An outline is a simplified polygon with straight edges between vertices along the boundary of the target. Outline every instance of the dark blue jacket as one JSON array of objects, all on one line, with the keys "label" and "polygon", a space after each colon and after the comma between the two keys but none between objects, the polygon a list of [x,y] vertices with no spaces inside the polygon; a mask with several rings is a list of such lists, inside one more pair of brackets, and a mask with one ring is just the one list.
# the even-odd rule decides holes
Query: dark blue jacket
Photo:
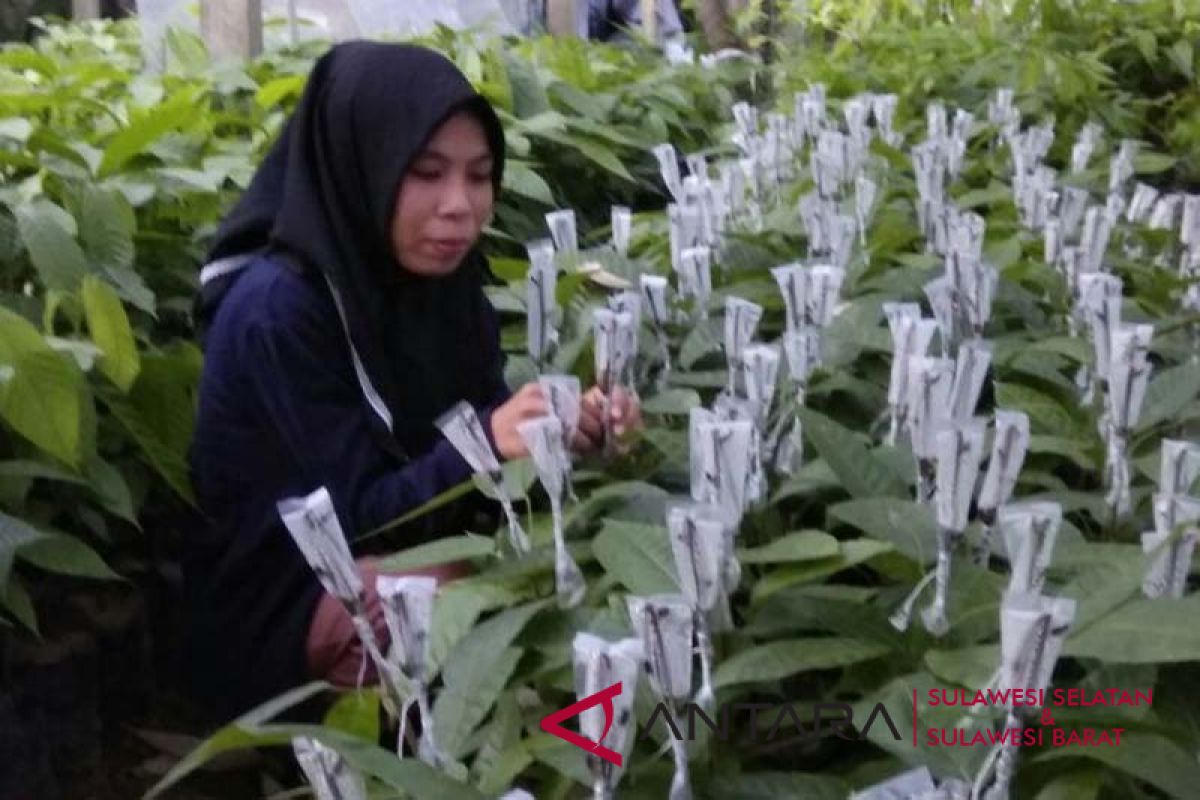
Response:
[{"label": "dark blue jacket", "polygon": [[[323,485],[329,490],[349,540],[401,516],[470,477],[471,468],[431,424],[416,432],[397,423],[397,438],[412,458],[405,464],[374,438],[342,325],[327,286],[271,257],[260,257],[240,274],[222,301],[208,333],[196,429],[190,456],[193,483],[204,522],[189,535],[185,550],[185,577],[191,618],[190,645],[200,689],[220,716],[233,715],[306,681],[304,643],[312,613],[323,591],[278,517],[275,504],[283,498],[303,496]],[[478,363],[446,366],[470,370],[477,377],[470,397],[490,438],[491,410],[511,396],[504,382],[496,314],[480,290],[477,302]]]}]

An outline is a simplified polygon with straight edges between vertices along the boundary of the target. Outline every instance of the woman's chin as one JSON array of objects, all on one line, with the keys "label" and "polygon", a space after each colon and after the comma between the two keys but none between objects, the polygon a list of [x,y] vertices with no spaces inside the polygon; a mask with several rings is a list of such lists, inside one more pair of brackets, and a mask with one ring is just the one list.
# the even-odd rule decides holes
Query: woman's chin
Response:
[{"label": "woman's chin", "polygon": [[423,277],[433,278],[446,276],[456,271],[463,261],[463,256],[457,256],[453,258],[441,259],[430,258],[414,259],[403,264],[403,269],[411,274]]}]

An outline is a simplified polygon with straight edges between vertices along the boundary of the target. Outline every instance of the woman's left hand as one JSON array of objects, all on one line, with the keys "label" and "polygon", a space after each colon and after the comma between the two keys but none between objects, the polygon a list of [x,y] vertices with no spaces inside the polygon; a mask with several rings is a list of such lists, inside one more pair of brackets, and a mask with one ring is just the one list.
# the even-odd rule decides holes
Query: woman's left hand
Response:
[{"label": "woman's left hand", "polygon": [[621,443],[627,436],[643,427],[640,405],[636,395],[620,387],[614,390],[610,403],[599,386],[593,386],[581,398],[579,425],[571,449],[578,454],[590,453],[603,447],[605,430],[604,417],[605,407],[609,406],[612,422],[612,432],[617,441],[617,452],[627,452],[628,446]]}]

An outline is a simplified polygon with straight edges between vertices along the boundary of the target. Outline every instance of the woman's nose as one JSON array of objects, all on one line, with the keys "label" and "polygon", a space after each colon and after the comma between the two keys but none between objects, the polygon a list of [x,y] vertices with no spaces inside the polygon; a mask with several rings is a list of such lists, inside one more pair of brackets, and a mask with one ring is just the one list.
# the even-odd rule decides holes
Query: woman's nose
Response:
[{"label": "woman's nose", "polygon": [[468,180],[463,176],[454,176],[447,180],[442,192],[440,207],[441,213],[448,216],[456,216],[469,213],[471,209]]}]

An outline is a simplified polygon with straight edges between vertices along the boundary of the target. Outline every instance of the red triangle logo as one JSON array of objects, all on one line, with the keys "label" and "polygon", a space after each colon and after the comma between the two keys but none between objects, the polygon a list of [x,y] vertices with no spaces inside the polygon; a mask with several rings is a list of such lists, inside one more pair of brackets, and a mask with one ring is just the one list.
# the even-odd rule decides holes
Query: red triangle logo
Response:
[{"label": "red triangle logo", "polygon": [[541,720],[540,725],[542,730],[619,767],[623,766],[623,757],[614,751],[561,726],[561,722],[597,705],[603,705],[606,720],[601,740],[606,736],[614,721],[614,711],[613,698],[621,693],[622,683],[618,682],[606,688],[588,696],[569,706],[552,713]]}]

